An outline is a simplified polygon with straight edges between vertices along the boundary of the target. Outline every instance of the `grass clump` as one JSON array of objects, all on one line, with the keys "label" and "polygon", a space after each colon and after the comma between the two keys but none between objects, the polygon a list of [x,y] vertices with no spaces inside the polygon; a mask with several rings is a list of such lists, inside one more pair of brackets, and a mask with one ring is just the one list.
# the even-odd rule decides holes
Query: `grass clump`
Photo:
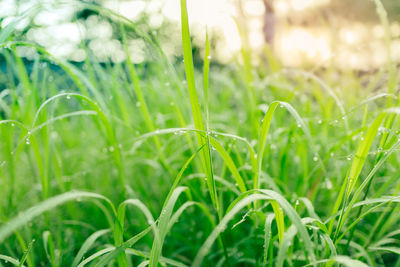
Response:
[{"label": "grass clump", "polygon": [[[121,40],[128,55],[128,40],[133,37],[143,39],[153,52],[154,60],[141,64],[133,64],[128,56],[126,61],[114,64],[100,63],[91,57],[89,49],[83,44],[87,57],[81,65],[57,59],[41,46],[19,40],[14,28],[17,22],[8,24],[0,33],[1,60],[5,62],[6,70],[0,77],[0,188],[0,266],[220,266],[400,266],[398,214],[400,198],[399,167],[399,111],[396,85],[398,80],[397,69],[392,65],[388,66],[388,86],[369,92],[354,72],[336,70],[311,72],[283,69],[277,62],[272,70],[251,64],[252,51],[241,50],[244,66],[222,66],[210,64],[210,41],[207,33],[203,66],[199,69],[193,64],[192,48],[185,0],[181,0],[183,62],[170,62],[153,36],[118,14],[92,4],[78,3],[115,23],[122,34]],[[33,63],[26,62],[17,52],[18,47],[28,47],[37,51]],[[374,88],[377,77],[371,73],[367,78],[367,88]],[[333,71],[341,78],[336,80],[329,79]],[[376,1],[384,23],[383,7]]]}]

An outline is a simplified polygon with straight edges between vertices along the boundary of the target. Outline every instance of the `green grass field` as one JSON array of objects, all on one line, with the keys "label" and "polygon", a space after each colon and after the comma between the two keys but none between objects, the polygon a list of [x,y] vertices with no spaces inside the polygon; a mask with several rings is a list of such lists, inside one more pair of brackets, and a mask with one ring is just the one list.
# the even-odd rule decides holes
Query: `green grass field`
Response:
[{"label": "green grass field", "polygon": [[[392,63],[374,73],[361,75],[354,71],[343,71],[330,67],[311,72],[299,69],[285,69],[278,64],[255,66],[251,64],[252,51],[243,50],[237,64],[223,66],[213,63],[207,37],[203,64],[194,68],[185,0],[181,0],[183,62],[169,62],[155,36],[142,30],[126,19],[104,8],[98,11],[119,27],[123,44],[127,47],[127,39],[133,35],[141,37],[152,52],[152,58],[142,64],[132,64],[130,59],[118,64],[100,63],[88,56],[83,64],[75,64],[55,58],[41,46],[19,40],[12,22],[0,32],[0,56],[7,68],[0,73],[0,239],[0,266],[329,266],[400,266],[400,203],[399,100],[397,96],[398,70]],[[28,47],[39,54],[31,65],[17,54],[18,47]],[[378,8],[383,25],[386,21],[385,12]]]}]

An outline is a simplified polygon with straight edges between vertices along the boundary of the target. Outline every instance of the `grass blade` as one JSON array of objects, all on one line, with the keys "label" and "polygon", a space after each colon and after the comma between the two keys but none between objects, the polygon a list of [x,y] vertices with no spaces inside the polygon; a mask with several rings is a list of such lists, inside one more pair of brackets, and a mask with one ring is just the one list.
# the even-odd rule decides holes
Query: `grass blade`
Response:
[{"label": "grass blade", "polygon": [[[202,131],[206,131],[204,126],[200,108],[199,100],[197,96],[194,74],[194,68],[193,64],[192,51],[189,28],[187,10],[186,4],[186,0],[181,0],[181,16],[182,38],[183,51],[184,57],[184,61],[186,77],[190,100],[195,128]],[[217,199],[217,193],[215,189],[215,182],[213,177],[210,154],[209,148],[207,145],[203,151],[202,149],[202,162],[204,170],[206,174],[208,188],[210,193],[211,199],[217,211],[219,210],[218,206],[219,206]],[[206,141],[204,137],[197,133],[198,146],[201,147]]]},{"label": "grass blade", "polygon": [[110,229],[105,229],[97,231],[88,237],[82,245],[80,249],[76,255],[71,266],[75,267],[79,264],[80,260],[84,257],[85,254],[91,247],[98,238],[110,232]]},{"label": "grass blade", "polygon": [[87,192],[72,191],[50,198],[38,204],[37,204],[22,212],[16,217],[10,220],[5,224],[0,227],[0,242],[2,242],[17,229],[22,226],[28,224],[31,220],[45,212],[53,209],[67,202],[80,200],[85,198],[92,199],[99,199],[103,200],[110,205],[111,209],[115,211],[111,202],[105,197],[99,194]]}]

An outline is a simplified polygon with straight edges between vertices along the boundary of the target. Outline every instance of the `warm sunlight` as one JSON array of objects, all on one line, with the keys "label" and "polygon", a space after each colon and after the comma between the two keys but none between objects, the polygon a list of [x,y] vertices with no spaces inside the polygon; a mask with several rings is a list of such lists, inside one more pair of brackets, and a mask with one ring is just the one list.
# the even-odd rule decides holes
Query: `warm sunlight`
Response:
[{"label": "warm sunlight", "polygon": [[400,96],[400,0],[0,0],[0,266],[53,267],[160,267],[316,266],[327,267],[400,267]]}]

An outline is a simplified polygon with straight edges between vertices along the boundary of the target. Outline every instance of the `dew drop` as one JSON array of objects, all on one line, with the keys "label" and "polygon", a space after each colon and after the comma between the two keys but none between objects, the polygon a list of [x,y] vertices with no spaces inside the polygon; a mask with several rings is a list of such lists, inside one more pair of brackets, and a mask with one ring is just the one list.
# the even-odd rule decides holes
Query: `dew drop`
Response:
[{"label": "dew drop", "polygon": [[207,57],[210,61],[211,57],[209,54]]},{"label": "dew drop", "polygon": [[331,180],[328,178],[325,182],[325,187],[328,189],[332,189],[333,186]]},{"label": "dew drop", "polygon": [[332,153],[331,151],[330,156],[333,157],[334,155],[333,151]]},{"label": "dew drop", "polygon": [[316,157],[315,155],[313,158],[313,161],[317,161],[318,159],[317,155]]},{"label": "dew drop", "polygon": [[11,126],[14,127],[16,125],[13,123],[11,123]]},{"label": "dew drop", "polygon": [[140,107],[141,105],[142,104],[138,101],[137,103],[136,101],[136,107]]},{"label": "dew drop", "polygon": [[321,118],[319,121],[318,119],[318,124],[321,124],[322,122]]},{"label": "dew drop", "polygon": [[66,99],[70,100],[68,99],[71,99],[71,97],[72,96],[68,95],[67,94]]},{"label": "dew drop", "polygon": [[109,149],[110,152],[113,152],[115,150],[114,146],[110,146]]},{"label": "dew drop", "polygon": [[297,123],[297,127],[301,128],[301,124],[299,123],[298,125]]},{"label": "dew drop", "polygon": [[26,140],[26,144],[29,145],[30,143],[30,141],[28,137]]},{"label": "dew drop", "polygon": [[350,161],[351,159],[350,155],[348,158],[347,156],[347,160]]}]

